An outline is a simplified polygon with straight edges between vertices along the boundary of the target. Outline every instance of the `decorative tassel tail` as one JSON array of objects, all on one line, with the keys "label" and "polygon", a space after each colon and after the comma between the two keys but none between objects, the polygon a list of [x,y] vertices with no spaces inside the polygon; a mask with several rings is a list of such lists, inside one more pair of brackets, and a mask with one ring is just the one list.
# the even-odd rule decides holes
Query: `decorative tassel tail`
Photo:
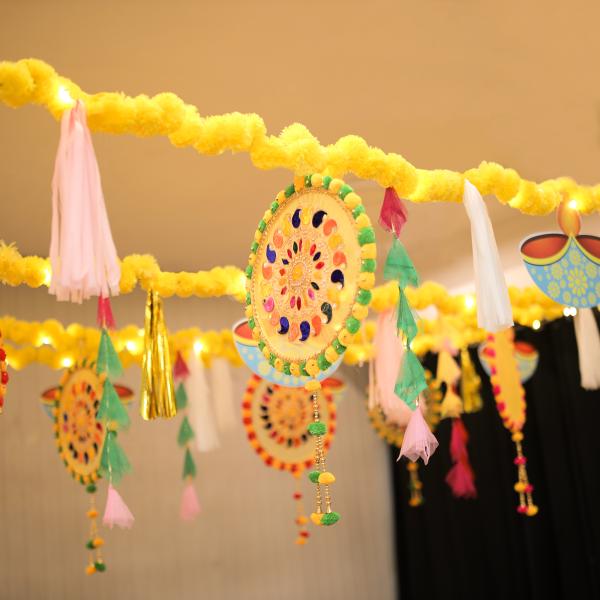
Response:
[{"label": "decorative tassel tail", "polygon": [[393,187],[388,187],[385,191],[384,198],[379,217],[379,223],[383,229],[394,234],[398,239],[401,231],[407,220],[408,216],[407,209]]},{"label": "decorative tassel tail", "polygon": [[587,390],[595,390],[600,388],[600,338],[595,317],[592,309],[588,308],[579,309],[574,318],[574,326],[576,337],[578,352],[581,387]]},{"label": "decorative tassel tail", "polygon": [[105,510],[102,523],[112,529],[116,525],[121,528],[131,528],[134,522],[134,517],[129,509],[115,488],[110,483],[109,486]]},{"label": "decorative tassel tail", "polygon": [[438,446],[438,441],[431,432],[424,418],[420,407],[418,406],[412,413],[411,417],[405,432],[402,445],[398,459],[403,456],[415,463],[421,457],[426,465]]},{"label": "decorative tassel tail", "polygon": [[180,518],[184,521],[192,521],[201,513],[201,509],[193,482],[189,481],[185,486],[181,497]]}]

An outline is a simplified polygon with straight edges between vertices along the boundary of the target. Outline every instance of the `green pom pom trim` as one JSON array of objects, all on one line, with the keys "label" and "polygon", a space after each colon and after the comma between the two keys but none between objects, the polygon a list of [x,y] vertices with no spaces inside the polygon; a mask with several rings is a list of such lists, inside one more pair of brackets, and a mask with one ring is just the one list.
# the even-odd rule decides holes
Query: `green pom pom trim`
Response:
[{"label": "green pom pom trim", "polygon": [[353,209],[352,213],[354,218],[356,219],[358,216],[364,213],[365,213],[365,209],[363,205],[361,204],[359,205]]},{"label": "green pom pom trim", "polygon": [[287,375],[291,375],[290,364],[289,362],[284,362],[283,367],[283,373]]},{"label": "green pom pom trim", "polygon": [[86,542],[86,548],[92,550],[95,548],[94,543],[93,545],[93,540],[90,540]]},{"label": "green pom pom trim", "polygon": [[248,326],[252,329],[254,329],[256,325],[255,321],[253,317],[251,317],[248,321]]},{"label": "green pom pom trim", "polygon": [[263,350],[266,345],[266,343],[262,340],[258,342],[258,346],[261,351]]},{"label": "green pom pom trim", "polygon": [[346,348],[346,347],[342,345],[340,341],[337,338],[332,341],[332,346],[338,354],[339,355],[343,354],[345,352]]},{"label": "green pom pom trim", "polygon": [[286,198],[288,198],[295,193],[295,188],[294,184],[291,184],[286,188],[284,193]]},{"label": "green pom pom trim", "polygon": [[366,272],[374,272],[376,268],[376,263],[375,259],[366,259],[362,261],[361,270],[361,271]]},{"label": "green pom pom trim", "polygon": [[251,247],[251,251],[252,253],[256,253],[258,249],[259,245],[257,242],[253,242],[252,246]]},{"label": "green pom pom trim", "polygon": [[313,422],[308,425],[308,431],[311,435],[316,436],[321,436],[327,434],[327,427],[324,423],[320,422]]},{"label": "green pom pom trim", "polygon": [[318,480],[320,473],[319,471],[312,471],[308,473],[308,477],[311,482],[316,484],[317,482],[318,484]]},{"label": "green pom pom trim", "polygon": [[302,362],[299,366],[300,370],[300,374],[303,376],[310,377],[309,373],[306,370],[306,362]]},{"label": "green pom pom trim", "polygon": [[359,304],[364,305],[369,305],[369,302],[370,304],[372,298],[372,294],[370,290],[360,289],[357,295],[356,299]]},{"label": "green pom pom trim", "polygon": [[322,187],[326,189],[329,189],[329,186],[332,180],[332,177],[330,176],[324,176],[322,182]]},{"label": "green pom pom trim", "polygon": [[249,279],[252,277],[253,269],[251,265],[248,265],[245,271],[247,278]]},{"label": "green pom pom trim", "polygon": [[312,175],[308,175],[304,177],[305,181],[305,187],[312,187]]},{"label": "green pom pom trim", "polygon": [[95,484],[93,483],[91,483],[86,486],[86,492],[91,493],[95,493],[97,490],[97,488]]},{"label": "green pom pom trim", "polygon": [[375,233],[373,227],[364,227],[359,231],[358,238],[359,243],[361,246],[367,244],[375,242]]},{"label": "green pom pom trim", "polygon": [[321,370],[321,371],[325,371],[327,369],[331,366],[331,364],[326,358],[324,354],[325,353],[322,353],[318,355],[317,360],[317,364]]},{"label": "green pom pom trim", "polygon": [[95,562],[94,565],[95,569],[99,572],[103,572],[106,571],[106,566],[104,562]]},{"label": "green pom pom trim", "polygon": [[266,228],[266,223],[262,218],[259,222],[258,229],[262,234]]},{"label": "green pom pom trim", "polygon": [[250,293],[247,293],[246,296],[246,306],[251,305],[252,302]]},{"label": "green pom pom trim", "polygon": [[339,521],[341,517],[339,513],[335,512],[331,512],[329,513],[325,513],[322,518],[321,520],[321,524],[325,526],[329,526],[333,525]]},{"label": "green pom pom trim", "polygon": [[353,334],[357,333],[360,328],[360,321],[354,317],[350,316],[345,322],[346,328],[349,332]]},{"label": "green pom pom trim", "polygon": [[348,185],[349,184],[344,184],[340,189],[338,194],[341,199],[343,200],[349,193],[353,192],[353,188]]},{"label": "green pom pom trim", "polygon": [[271,366],[274,367],[275,365],[276,356],[272,353],[269,358],[268,361]]},{"label": "green pom pom trim", "polygon": [[275,201],[271,204],[270,209],[273,214],[277,211],[279,207],[279,203],[276,201]]}]

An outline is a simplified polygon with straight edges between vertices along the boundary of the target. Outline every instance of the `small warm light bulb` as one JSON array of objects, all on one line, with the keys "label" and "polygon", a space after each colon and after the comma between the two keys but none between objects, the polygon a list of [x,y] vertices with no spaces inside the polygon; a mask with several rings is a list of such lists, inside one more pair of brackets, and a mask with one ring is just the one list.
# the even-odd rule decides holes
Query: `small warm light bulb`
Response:
[{"label": "small warm light bulb", "polygon": [[42,335],[39,339],[39,346],[47,345],[51,345],[51,341],[52,341],[50,337],[45,335]]},{"label": "small warm light bulb", "polygon": [[474,296],[469,294],[470,295],[465,295],[464,300],[465,305],[466,309],[470,311],[471,310],[475,307],[475,300]]},{"label": "small warm light bulb", "polygon": [[73,359],[70,357],[66,356],[62,358],[61,362],[62,366],[66,368],[70,368],[73,364]]},{"label": "small warm light bulb", "polygon": [[66,105],[70,105],[74,104],[75,100],[71,97],[70,93],[66,87],[61,84],[58,88],[57,95],[58,99],[61,103]]},{"label": "small warm light bulb", "polygon": [[126,349],[132,354],[136,353],[138,347],[136,341],[132,340],[128,340],[125,344]]},{"label": "small warm light bulb", "polygon": [[51,280],[51,271],[50,267],[44,267],[43,272],[44,279],[43,280],[43,284],[48,287],[50,286]]},{"label": "small warm light bulb", "polygon": [[576,316],[578,311],[577,312],[577,308],[573,307],[571,307],[571,311],[570,312],[571,316]]},{"label": "small warm light bulb", "polygon": [[577,200],[575,199],[571,199],[568,203],[568,207],[573,210],[577,210]]},{"label": "small warm light bulb", "polygon": [[541,322],[537,319],[533,321],[532,327],[535,331],[536,330],[540,329],[541,325]]},{"label": "small warm light bulb", "polygon": [[195,354],[198,356],[203,352],[204,347],[203,343],[199,340],[196,340],[193,345],[193,349]]}]

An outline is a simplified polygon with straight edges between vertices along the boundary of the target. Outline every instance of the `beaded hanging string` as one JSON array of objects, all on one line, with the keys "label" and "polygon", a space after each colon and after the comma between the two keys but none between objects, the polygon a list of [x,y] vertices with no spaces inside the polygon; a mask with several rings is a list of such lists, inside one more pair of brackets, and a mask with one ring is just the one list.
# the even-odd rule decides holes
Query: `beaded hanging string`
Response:
[{"label": "beaded hanging string", "polygon": [[308,518],[306,517],[303,502],[302,503],[303,496],[300,490],[299,473],[294,475],[296,479],[296,488],[293,494],[293,498],[296,503],[296,514],[295,523],[298,528],[298,536],[294,542],[298,545],[302,545],[306,544],[310,535],[309,531],[307,529]]},{"label": "beaded hanging string", "polygon": [[89,508],[86,514],[90,522],[89,537],[85,547],[89,550],[88,564],[85,570],[86,574],[90,575],[99,572],[105,572],[106,566],[102,557],[101,548],[104,544],[104,540],[98,534],[97,518],[99,513],[96,508],[95,499],[95,493],[97,489],[95,483],[91,483],[86,486],[86,490],[90,496],[90,503]]},{"label": "beaded hanging string", "polygon": [[9,379],[9,375],[7,370],[7,366],[6,353],[2,345],[2,333],[0,330],[0,414],[2,414],[4,406],[4,402],[6,393],[6,389]]},{"label": "beaded hanging string", "polygon": [[424,498],[422,492],[423,485],[420,479],[418,471],[420,465],[416,462],[406,462],[406,468],[409,474],[409,481],[408,488],[410,493],[409,506],[414,507],[418,507],[424,503]]}]

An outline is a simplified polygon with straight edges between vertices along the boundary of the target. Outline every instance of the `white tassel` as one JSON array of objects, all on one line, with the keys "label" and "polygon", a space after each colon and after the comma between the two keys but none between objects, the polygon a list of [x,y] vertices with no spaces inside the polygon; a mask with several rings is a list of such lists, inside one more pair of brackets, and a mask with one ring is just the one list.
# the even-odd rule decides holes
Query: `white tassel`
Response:
[{"label": "white tassel", "polygon": [[479,327],[492,333],[506,329],[513,326],[511,305],[506,284],[492,227],[485,204],[477,188],[465,179],[463,200],[467,214],[470,220],[477,299],[478,323]]},{"label": "white tassel", "polygon": [[219,440],[213,410],[210,399],[210,391],[207,384],[203,365],[198,357],[192,355],[188,365],[190,374],[185,383],[186,390],[188,397],[188,412],[190,423],[195,433],[194,443],[200,452],[207,452],[219,447]]},{"label": "white tassel", "polygon": [[574,318],[574,326],[578,350],[579,360],[579,366],[581,381],[581,387],[587,390],[595,390],[600,388],[600,338],[595,317],[592,309],[588,308],[579,309]]},{"label": "white tassel", "polygon": [[241,422],[235,410],[231,373],[228,363],[225,359],[215,359],[212,364],[211,373],[211,388],[217,422],[219,431],[223,432],[232,430]]}]

